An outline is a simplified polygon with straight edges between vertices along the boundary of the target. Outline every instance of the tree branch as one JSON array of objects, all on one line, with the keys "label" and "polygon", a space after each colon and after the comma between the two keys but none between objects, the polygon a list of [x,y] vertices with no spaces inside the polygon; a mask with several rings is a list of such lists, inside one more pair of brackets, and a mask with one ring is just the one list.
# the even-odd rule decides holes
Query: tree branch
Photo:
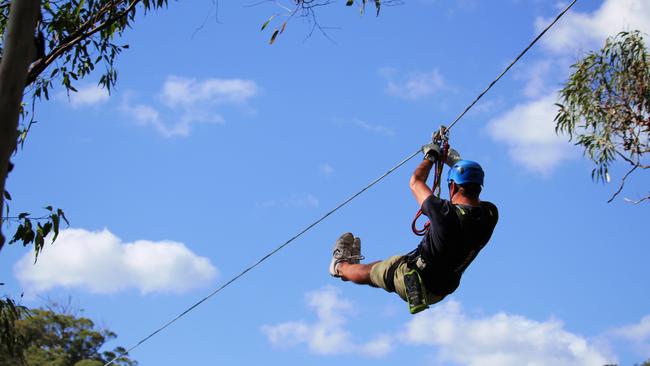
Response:
[{"label": "tree branch", "polygon": [[619,188],[612,196],[607,202],[610,203],[614,200],[615,197],[619,195],[621,191],[622,191],[625,184],[625,181],[628,176],[638,168],[641,166],[637,164],[631,168],[624,176],[621,181]]},{"label": "tree branch", "polygon": [[636,162],[632,160],[628,157],[621,153],[620,151],[616,150],[615,151],[619,156],[630,164],[636,167],[640,167],[639,166],[645,169],[645,168],[642,164],[641,166],[639,161]]},{"label": "tree branch", "polygon": [[108,19],[97,26],[89,30],[98,20],[102,16],[111,10],[115,4],[111,3],[100,10],[97,15],[93,17],[86,22],[75,32],[71,34],[56,47],[46,56],[36,62],[30,70],[26,85],[33,83],[42,72],[55,60],[65,52],[72,48],[78,42],[93,35],[109,26],[120,19],[128,15],[141,0],[133,0],[129,6],[123,11]]},{"label": "tree branch", "polygon": [[635,205],[647,200],[650,201],[650,195],[647,196],[642,198],[638,200],[634,201],[627,198],[624,199],[625,201],[630,203],[635,204]]}]

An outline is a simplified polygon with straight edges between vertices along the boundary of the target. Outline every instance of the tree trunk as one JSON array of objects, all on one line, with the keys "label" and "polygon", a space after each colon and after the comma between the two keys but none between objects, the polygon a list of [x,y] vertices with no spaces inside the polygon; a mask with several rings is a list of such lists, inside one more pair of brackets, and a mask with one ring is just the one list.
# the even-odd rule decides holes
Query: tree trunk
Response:
[{"label": "tree trunk", "polygon": [[[33,59],[35,51],[34,38],[37,21],[40,10],[40,0],[12,0],[10,10],[9,19],[4,41],[4,51],[0,65],[0,213],[4,214],[4,190],[7,177],[10,158],[16,147],[18,122],[28,69]],[[0,224],[0,251],[5,243],[5,238],[1,231],[2,228]]]}]

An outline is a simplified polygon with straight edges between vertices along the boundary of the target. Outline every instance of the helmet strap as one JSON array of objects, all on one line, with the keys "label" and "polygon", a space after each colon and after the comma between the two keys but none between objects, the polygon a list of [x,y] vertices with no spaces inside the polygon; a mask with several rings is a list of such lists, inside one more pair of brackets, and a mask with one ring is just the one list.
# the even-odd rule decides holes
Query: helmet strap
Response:
[{"label": "helmet strap", "polygon": [[[459,193],[459,186],[453,181],[451,181],[448,186],[448,187],[450,194],[450,201],[454,199],[452,198],[457,194]],[[452,190],[453,187],[453,192]]]}]

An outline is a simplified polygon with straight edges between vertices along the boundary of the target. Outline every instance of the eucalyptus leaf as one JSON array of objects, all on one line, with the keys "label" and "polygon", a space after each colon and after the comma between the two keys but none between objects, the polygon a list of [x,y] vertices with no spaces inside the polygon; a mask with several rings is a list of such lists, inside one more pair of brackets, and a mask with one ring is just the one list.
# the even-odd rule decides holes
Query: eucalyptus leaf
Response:
[{"label": "eucalyptus leaf", "polygon": [[273,44],[276,38],[279,33],[279,30],[277,29],[275,29],[270,39],[269,44]]},{"label": "eucalyptus leaf", "polygon": [[276,16],[275,14],[274,14],[265,21],[262,26],[260,30],[263,31]]},{"label": "eucalyptus leaf", "polygon": [[608,183],[613,180],[610,168],[615,162],[622,160],[627,166],[628,173],[622,176],[619,188],[609,201],[621,192],[627,176],[638,168],[644,166],[643,162],[650,150],[650,56],[640,31],[623,32],[607,39],[602,49],[590,52],[571,67],[572,72],[559,94],[558,112],[555,117],[556,133],[567,134],[570,141],[583,148],[583,154],[596,164],[591,173],[592,179],[597,182]]}]

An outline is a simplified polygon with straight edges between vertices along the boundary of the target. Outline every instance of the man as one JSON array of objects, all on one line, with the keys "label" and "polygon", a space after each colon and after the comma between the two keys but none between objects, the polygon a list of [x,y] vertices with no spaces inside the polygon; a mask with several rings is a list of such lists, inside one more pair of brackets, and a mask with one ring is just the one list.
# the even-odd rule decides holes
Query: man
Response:
[{"label": "man", "polygon": [[498,212],[496,206],[489,202],[480,200],[479,195],[483,186],[484,172],[478,163],[467,160],[462,160],[456,151],[450,150],[445,163],[451,167],[447,180],[449,191],[449,200],[440,199],[433,194],[426,181],[434,164],[441,154],[441,148],[435,144],[427,144],[422,149],[425,157],[413,174],[410,180],[410,188],[424,215],[430,219],[430,225],[417,249],[406,255],[393,256],[386,260],[365,264],[360,263],[361,258],[360,239],[347,232],[336,241],[329,270],[331,275],[354,283],[380,287],[389,292],[395,292],[404,300],[408,302],[412,313],[416,313],[441,300],[456,289],[459,285],[462,274],[489,240],[498,219]]}]

